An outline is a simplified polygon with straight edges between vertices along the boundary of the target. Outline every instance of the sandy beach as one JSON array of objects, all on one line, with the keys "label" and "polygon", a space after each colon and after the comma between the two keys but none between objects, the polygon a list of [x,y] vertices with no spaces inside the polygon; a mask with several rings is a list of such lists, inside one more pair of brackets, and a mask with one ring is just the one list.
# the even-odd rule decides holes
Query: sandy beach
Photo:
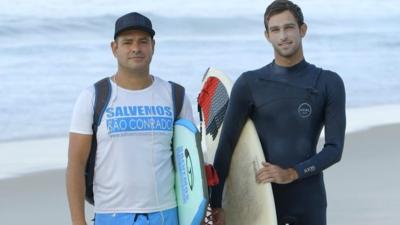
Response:
[{"label": "sandy beach", "polygon": [[341,162],[326,170],[325,177],[328,199],[328,224],[333,225],[343,225],[348,224],[357,225],[400,224],[398,220],[397,216],[400,211],[400,193],[399,195],[400,178],[399,174],[400,168],[400,151],[399,144],[400,124],[377,127],[363,131],[347,135],[346,140],[345,147]]},{"label": "sandy beach", "polygon": [[[396,173],[400,172],[400,153],[398,145],[398,136],[400,132],[400,124],[377,127],[347,135],[345,148],[342,161],[325,171],[325,178],[328,197],[328,225],[343,225],[347,224],[358,225],[398,224],[397,214],[400,210],[400,196],[398,192],[400,184],[400,176]],[[0,179],[0,225],[66,225],[70,223],[65,187],[65,170],[56,170],[30,174],[16,178]],[[89,225],[93,214],[92,208],[88,206],[86,212]]]},{"label": "sandy beach", "polygon": [[[65,179],[65,170],[53,170],[55,171],[50,171],[35,173],[17,178],[12,178],[0,180],[0,224],[5,225],[66,225],[71,224],[70,220],[69,211],[66,194]],[[93,215],[92,207],[87,204],[86,209],[87,222],[89,222]]]}]

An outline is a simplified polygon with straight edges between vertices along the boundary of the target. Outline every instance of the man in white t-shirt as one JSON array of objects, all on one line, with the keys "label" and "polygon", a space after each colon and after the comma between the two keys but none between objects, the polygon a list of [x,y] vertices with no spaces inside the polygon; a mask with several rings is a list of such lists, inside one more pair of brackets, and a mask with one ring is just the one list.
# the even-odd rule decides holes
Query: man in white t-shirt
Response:
[{"label": "man in white t-shirt", "polygon": [[[172,93],[170,83],[150,74],[150,64],[154,50],[155,42],[153,38],[155,33],[150,20],[146,17],[138,13],[129,13],[116,20],[114,40],[111,44],[112,52],[118,62],[118,71],[110,78],[111,86],[111,97],[103,115],[96,134],[97,140],[97,149],[93,187],[95,206],[95,225],[131,224],[178,225],[172,159],[171,142],[174,119]],[[67,171],[67,191],[73,225],[86,225],[84,210],[85,180],[84,176],[86,164],[91,146],[95,91],[92,85],[81,93],[74,107],[70,131],[68,164]],[[191,105],[186,95],[179,118],[185,118],[193,121]]]}]

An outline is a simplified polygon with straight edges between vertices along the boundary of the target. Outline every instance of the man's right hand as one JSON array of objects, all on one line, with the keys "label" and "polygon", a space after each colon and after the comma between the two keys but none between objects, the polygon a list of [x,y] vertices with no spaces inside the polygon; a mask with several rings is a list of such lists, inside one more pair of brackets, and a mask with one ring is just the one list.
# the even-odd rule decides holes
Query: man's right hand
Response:
[{"label": "man's right hand", "polygon": [[223,209],[221,208],[215,208],[213,209],[212,210],[212,214],[211,214],[213,225],[225,225],[225,213]]}]

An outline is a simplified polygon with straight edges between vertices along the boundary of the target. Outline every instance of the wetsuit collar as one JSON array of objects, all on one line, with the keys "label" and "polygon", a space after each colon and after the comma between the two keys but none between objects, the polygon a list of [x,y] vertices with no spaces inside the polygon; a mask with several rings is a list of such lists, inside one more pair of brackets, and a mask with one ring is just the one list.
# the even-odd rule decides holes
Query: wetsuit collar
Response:
[{"label": "wetsuit collar", "polygon": [[299,62],[299,63],[290,67],[286,67],[280,66],[275,63],[275,61],[274,59],[272,63],[273,71],[277,74],[286,74],[296,72],[301,70],[306,67],[307,63],[304,58]]}]

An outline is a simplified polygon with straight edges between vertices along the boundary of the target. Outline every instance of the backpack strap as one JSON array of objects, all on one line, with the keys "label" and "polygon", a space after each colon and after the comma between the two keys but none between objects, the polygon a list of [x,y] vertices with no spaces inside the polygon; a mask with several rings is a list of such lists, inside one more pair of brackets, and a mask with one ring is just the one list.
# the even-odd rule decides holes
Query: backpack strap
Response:
[{"label": "backpack strap", "polygon": [[95,97],[94,108],[93,121],[93,125],[97,132],[97,128],[100,124],[103,115],[107,105],[110,100],[111,96],[111,87],[110,78],[107,77],[99,81],[94,84],[95,88]]},{"label": "backpack strap", "polygon": [[97,130],[100,123],[105,110],[111,97],[111,84],[108,77],[99,81],[94,84],[95,91],[95,95],[93,119],[92,128],[93,132],[92,136],[91,147],[88,159],[86,164],[85,175],[85,181],[86,189],[85,198],[90,204],[94,205],[93,184],[95,163],[97,147]]},{"label": "backpack strap", "polygon": [[[181,112],[183,105],[185,95],[185,91],[184,87],[174,82],[170,81],[168,82],[171,84],[172,94],[174,118],[173,120],[175,124],[175,122],[178,118]],[[175,170],[176,170],[175,165],[175,160],[173,148],[173,137],[172,135],[171,142],[171,149],[172,153],[171,158],[174,169]]]},{"label": "backpack strap", "polygon": [[174,108],[174,121],[176,121],[180,114],[181,113],[184,101],[185,93],[185,88],[182,86],[174,82],[170,81],[168,82],[171,84],[172,92],[172,97]]}]

